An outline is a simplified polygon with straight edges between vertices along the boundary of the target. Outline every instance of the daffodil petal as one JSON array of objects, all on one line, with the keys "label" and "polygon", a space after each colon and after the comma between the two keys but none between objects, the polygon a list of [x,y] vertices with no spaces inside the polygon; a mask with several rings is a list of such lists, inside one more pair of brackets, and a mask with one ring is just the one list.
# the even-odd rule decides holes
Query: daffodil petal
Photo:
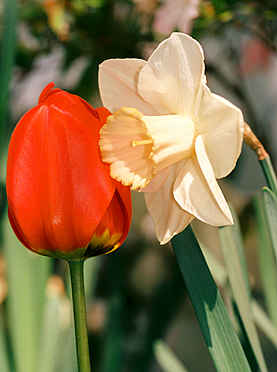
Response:
[{"label": "daffodil petal", "polygon": [[202,99],[198,116],[198,125],[197,127],[198,133],[202,134],[203,139],[209,159],[212,164],[216,178],[221,178],[227,176],[234,168],[241,151],[243,136],[243,117],[240,110],[224,98],[215,94],[211,93],[208,87],[204,86]]},{"label": "daffodil petal", "polygon": [[154,221],[156,233],[157,237],[161,244],[165,244],[170,241],[172,237],[184,230],[185,227],[192,221],[194,217],[180,208],[173,196],[173,186],[176,175],[176,165],[170,167],[170,171],[167,175],[166,181],[162,185],[156,192],[145,192],[145,201],[149,212]]},{"label": "daffodil petal", "polygon": [[152,138],[153,142],[152,154],[151,157],[156,167],[156,172],[159,173],[160,171],[184,158],[191,156],[193,152],[193,146],[195,131],[194,123],[190,119],[180,115],[159,115],[157,116],[143,116],[143,120],[147,129],[147,133]]},{"label": "daffodil petal", "polygon": [[146,192],[156,192],[164,183],[170,173],[170,171],[171,167],[167,167],[153,177],[148,185],[139,191]]},{"label": "daffodil petal", "polygon": [[233,223],[232,217],[230,211],[222,193],[217,183],[210,163],[201,150],[197,149],[199,162],[194,155],[194,157],[179,163],[178,168],[179,173],[174,184],[174,198],[181,208],[203,222],[215,226],[219,226],[228,225]]},{"label": "daffodil petal", "polygon": [[143,98],[138,95],[137,88],[137,83],[139,71],[146,65],[146,61],[138,59],[128,58],[130,59],[109,59],[100,64],[99,69],[99,88],[102,101],[105,107],[113,112],[124,106],[134,107],[142,112],[146,115],[154,115],[158,113],[151,104],[145,102]]},{"label": "daffodil petal", "polygon": [[201,135],[198,135],[195,141],[195,149],[196,155],[199,165],[208,185],[211,192],[213,196],[225,217],[226,222],[223,224],[232,224],[233,220],[231,212],[223,194],[216,180],[213,168],[208,158],[205,146],[203,139]]},{"label": "daffodil petal", "polygon": [[202,84],[204,73],[204,58],[202,49],[199,43],[186,34],[178,33],[173,33],[169,38],[163,41],[153,53],[139,73],[138,84],[138,92],[145,101],[150,102],[160,114],[166,114],[173,113],[183,115],[190,115],[194,113],[194,107],[198,99]]}]

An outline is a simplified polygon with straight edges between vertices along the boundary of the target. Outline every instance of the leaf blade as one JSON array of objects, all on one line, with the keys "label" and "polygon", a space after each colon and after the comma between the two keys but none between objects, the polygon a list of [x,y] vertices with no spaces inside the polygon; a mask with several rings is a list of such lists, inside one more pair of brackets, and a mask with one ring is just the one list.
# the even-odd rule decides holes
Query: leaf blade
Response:
[{"label": "leaf blade", "polygon": [[224,256],[225,263],[229,278],[234,298],[239,310],[240,316],[242,321],[250,343],[258,364],[261,371],[267,371],[267,369],[261,348],[258,336],[252,317],[253,317],[251,307],[249,285],[247,275],[245,258],[243,257],[242,244],[238,225],[237,223],[232,226],[226,226],[219,229],[219,234],[221,242],[222,251]]},{"label": "leaf blade", "polygon": [[[230,319],[228,315],[219,291],[212,277],[200,248],[190,228],[187,229],[172,239],[172,243],[176,256],[179,267],[189,293],[190,298],[196,313],[203,336],[218,371],[222,372],[226,371],[243,372],[250,371],[250,368],[237,336],[234,330]],[[187,243],[186,248],[183,246]]]}]

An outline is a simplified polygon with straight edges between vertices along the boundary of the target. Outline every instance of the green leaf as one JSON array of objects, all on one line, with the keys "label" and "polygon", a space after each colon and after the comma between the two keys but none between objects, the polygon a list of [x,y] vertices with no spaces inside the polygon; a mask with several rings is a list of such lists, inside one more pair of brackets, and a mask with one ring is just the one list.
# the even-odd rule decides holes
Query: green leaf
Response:
[{"label": "green leaf", "polygon": [[90,258],[85,261],[84,273],[85,287],[86,296],[92,298],[94,297],[94,294],[97,281],[97,278],[101,262],[102,257],[98,257],[94,257]]},{"label": "green leaf", "polygon": [[6,336],[5,329],[3,319],[3,309],[1,305],[0,310],[0,360],[1,372],[11,372],[10,365],[9,367],[8,353],[5,334]]},{"label": "green leaf", "polygon": [[238,338],[234,330],[230,319],[228,315],[219,291],[212,277],[204,257],[190,227],[172,239],[172,243],[181,272],[184,280],[192,303],[205,341],[212,357],[217,370],[220,372],[245,372],[250,371],[250,368]]},{"label": "green leaf", "polygon": [[[259,242],[258,247],[258,259],[260,270],[260,274],[262,282],[263,287],[263,291],[265,298],[266,307],[270,317],[275,326],[277,326],[277,269],[276,260],[273,249],[272,245],[272,241],[269,232],[269,225],[266,220],[265,211],[266,206],[265,206],[264,198],[260,195],[254,199],[254,204],[256,212],[257,223],[258,237]],[[268,207],[272,209],[272,206]]]},{"label": "green leaf", "polygon": [[263,309],[260,306],[254,299],[251,303],[251,304],[253,315],[255,322],[257,325],[263,332],[268,338],[277,349],[277,329],[275,326],[267,316]]},{"label": "green leaf", "polygon": [[209,268],[216,282],[220,287],[224,287],[226,284],[228,280],[228,276],[225,267],[222,265],[214,254],[214,253],[209,250],[199,238],[198,240],[198,236],[195,234],[197,237],[197,239],[203,254],[207,262]]},{"label": "green leaf", "polygon": [[277,197],[277,180],[276,175],[270,158],[269,156],[259,161],[260,164],[264,173],[264,175],[266,179],[268,187],[272,190],[272,191]]},{"label": "green leaf", "polygon": [[270,236],[274,250],[275,254],[275,258],[277,258],[277,198],[273,192],[268,188],[264,187],[262,191],[263,200],[265,208],[265,214],[267,223],[269,230]]},{"label": "green leaf", "polygon": [[104,349],[104,353],[101,371],[106,372],[118,372],[122,370],[122,345],[123,335],[122,318],[122,314],[123,308],[122,299],[118,291],[110,300],[108,315],[108,320],[106,330],[106,335]]},{"label": "green leaf", "polygon": [[[58,342],[58,346],[57,348],[59,355],[56,365],[55,372],[78,372],[77,359],[76,350],[75,337],[73,325],[72,321],[70,326],[66,327],[60,335]],[[69,309],[72,314],[71,303]]]},{"label": "green leaf", "polygon": [[58,361],[61,356],[61,348],[60,341],[61,335],[64,335],[64,330],[70,326],[71,326],[71,307],[67,298],[66,298],[61,279],[53,277],[51,283],[48,287],[47,292],[47,297],[45,307],[42,331],[41,336],[41,341],[38,371],[41,372],[54,372]]},{"label": "green leaf", "polygon": [[163,341],[159,340],[155,342],[154,347],[154,353],[159,364],[164,372],[188,372],[188,371],[177,358],[170,348]]},{"label": "green leaf", "polygon": [[242,249],[242,244],[238,225],[236,225],[223,227],[219,229],[219,233],[220,237],[222,250],[234,298],[237,305],[242,322],[258,364],[261,371],[267,371],[266,365],[264,359],[257,333],[252,317],[253,317],[251,308],[247,275],[245,260]]},{"label": "green leaf", "polygon": [[12,75],[12,70],[14,61],[14,57],[16,44],[16,30],[17,8],[17,0],[5,0],[4,3],[3,16],[4,14],[3,24],[1,49],[0,58],[0,151],[3,151],[3,146],[7,137],[6,120],[8,103],[8,99],[9,85]]},{"label": "green leaf", "polygon": [[8,220],[6,217],[4,229],[4,254],[7,262],[8,284],[9,289],[7,302],[8,310],[8,320],[11,333],[11,337],[14,348],[14,353],[16,368],[16,372],[37,372],[37,365],[42,322],[45,298],[45,288],[53,260],[40,256],[30,252],[19,243],[9,224]]}]

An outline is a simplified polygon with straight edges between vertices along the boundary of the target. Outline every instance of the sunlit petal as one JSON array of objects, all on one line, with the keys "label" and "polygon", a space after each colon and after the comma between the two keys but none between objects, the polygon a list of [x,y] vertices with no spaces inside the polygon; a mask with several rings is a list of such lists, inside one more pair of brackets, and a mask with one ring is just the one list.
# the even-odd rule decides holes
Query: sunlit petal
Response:
[{"label": "sunlit petal", "polygon": [[[107,122],[100,131],[100,139],[99,144],[101,151],[103,161],[111,164],[110,173],[112,177],[124,185],[129,186],[133,189],[140,189],[146,186],[151,180],[154,171],[153,167],[154,165],[151,159],[152,145],[152,140],[148,135],[140,112],[135,109],[129,108],[123,108],[107,118]],[[133,143],[142,141],[150,142],[150,144],[139,146],[133,146]]]},{"label": "sunlit petal", "polygon": [[106,107],[113,112],[124,106],[134,107],[147,115],[154,115],[158,113],[153,107],[152,104],[145,102],[143,98],[138,95],[137,88],[138,73],[146,63],[146,61],[138,59],[111,59],[103,62],[99,67],[99,86],[101,98],[104,105]]},{"label": "sunlit petal", "polygon": [[150,182],[146,187],[140,190],[140,191],[145,192],[156,192],[163,184],[166,180],[169,175],[171,168],[172,167],[168,167],[164,169],[160,172],[155,175]]},{"label": "sunlit petal", "polygon": [[[217,184],[210,164],[205,164],[205,177],[195,156],[192,158],[179,163],[178,172],[179,170],[174,186],[174,197],[178,204],[186,211],[205,223],[216,226],[220,226],[232,224],[232,217],[227,204],[221,191]],[[205,163],[201,160],[201,166]]]},{"label": "sunlit petal", "polygon": [[243,117],[240,110],[222,97],[210,92],[209,88],[205,85],[204,89],[199,112],[197,129],[199,133],[203,133],[203,139],[209,159],[212,164],[216,178],[222,178],[229,174],[234,168],[241,151],[243,136]]},{"label": "sunlit petal", "polygon": [[138,92],[145,100],[153,105],[160,114],[173,114],[188,115],[193,114],[195,105],[198,98],[203,77],[204,71],[203,52],[200,44],[189,36],[181,33],[173,33],[170,37],[161,43],[151,56],[139,73],[138,88]]},{"label": "sunlit petal", "polygon": [[158,116],[143,116],[147,132],[153,141],[152,153],[151,157],[156,167],[156,172],[157,172],[177,162],[182,159],[190,156],[193,152],[193,145],[195,133],[194,124],[191,119],[180,115],[162,115]]},{"label": "sunlit petal", "polygon": [[180,232],[192,221],[194,217],[182,210],[176,202],[173,196],[173,186],[176,176],[176,171],[177,165],[170,167],[170,171],[165,182],[163,184],[156,192],[145,192],[145,200],[148,210],[154,221],[157,237],[161,244],[166,244],[174,236]]}]

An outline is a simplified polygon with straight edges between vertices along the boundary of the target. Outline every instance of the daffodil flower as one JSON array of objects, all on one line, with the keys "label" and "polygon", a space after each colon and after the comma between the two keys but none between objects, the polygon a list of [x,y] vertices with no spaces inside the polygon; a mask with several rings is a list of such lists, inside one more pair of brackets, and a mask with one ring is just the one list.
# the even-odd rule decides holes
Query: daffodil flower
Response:
[{"label": "daffodil flower", "polygon": [[147,62],[139,59],[115,59],[107,60],[100,65],[99,82],[101,97],[104,104],[113,113],[102,128],[100,136],[100,147],[103,161],[110,164],[111,176],[125,185],[145,193],[145,199],[148,210],[154,221],[157,236],[161,244],[165,244],[175,235],[182,231],[195,217],[208,224],[216,226],[228,225],[233,223],[231,212],[216,179],[221,178],[229,174],[235,166],[241,150],[243,135],[243,119],[241,111],[227,100],[211,92],[207,86],[204,71],[204,58],[202,49],[199,43],[189,36],[181,33],[173,33],[170,37],[162,42],[153,53]]}]

